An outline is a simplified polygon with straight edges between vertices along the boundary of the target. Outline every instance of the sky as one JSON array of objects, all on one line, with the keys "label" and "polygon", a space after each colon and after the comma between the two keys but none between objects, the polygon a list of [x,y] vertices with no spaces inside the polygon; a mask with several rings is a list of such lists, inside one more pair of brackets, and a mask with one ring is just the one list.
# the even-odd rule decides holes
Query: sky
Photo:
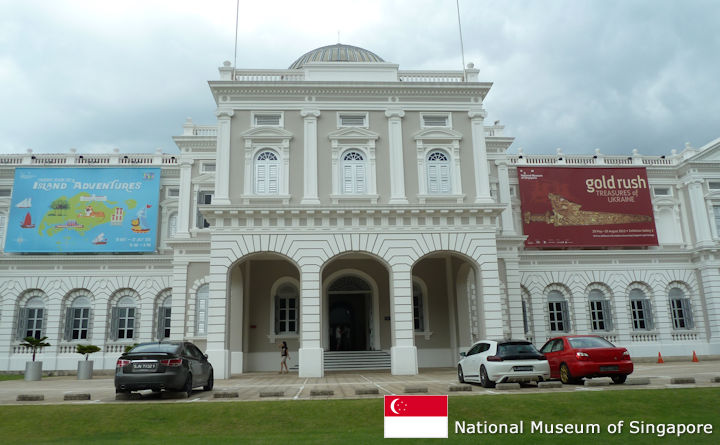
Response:
[{"label": "sky", "polygon": [[[509,151],[531,153],[582,153],[629,154],[636,148],[640,154],[665,155],[689,145],[698,148],[720,136],[720,2],[713,0],[459,0],[465,61],[480,69],[480,80],[494,83],[485,101],[489,124],[497,119],[506,126],[505,134],[516,138]],[[66,153],[73,147],[80,153],[110,153],[116,147],[122,152],[152,153],[158,148],[167,153],[178,153],[171,136],[181,135],[183,122],[190,116],[196,124],[215,124],[215,105],[206,81],[220,79],[217,70],[225,60],[234,61],[236,0],[168,0],[78,1],[0,0],[0,153]],[[406,70],[462,70],[456,0],[275,0],[268,2],[240,0],[237,57],[237,68],[285,69],[304,52],[339,41],[368,49]]]}]

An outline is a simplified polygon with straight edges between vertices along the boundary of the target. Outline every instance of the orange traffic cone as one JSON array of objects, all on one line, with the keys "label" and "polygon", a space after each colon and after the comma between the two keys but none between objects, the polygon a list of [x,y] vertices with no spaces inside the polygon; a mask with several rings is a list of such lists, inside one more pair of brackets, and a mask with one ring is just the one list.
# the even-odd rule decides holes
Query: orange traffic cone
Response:
[{"label": "orange traffic cone", "polygon": [[699,362],[698,358],[695,351],[693,351],[692,363],[693,362]]},{"label": "orange traffic cone", "polygon": [[660,364],[664,363],[663,359],[660,352],[658,354],[658,358],[657,363]]}]

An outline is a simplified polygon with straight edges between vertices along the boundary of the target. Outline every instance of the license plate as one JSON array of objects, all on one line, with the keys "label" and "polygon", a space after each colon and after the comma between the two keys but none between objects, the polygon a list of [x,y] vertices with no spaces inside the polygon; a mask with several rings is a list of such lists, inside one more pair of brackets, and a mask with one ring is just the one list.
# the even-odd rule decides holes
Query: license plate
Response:
[{"label": "license plate", "polygon": [[134,363],[133,366],[133,370],[143,372],[148,372],[153,371],[156,369],[157,365],[156,363]]},{"label": "license plate", "polygon": [[521,371],[519,372],[526,371],[532,371],[534,367],[530,366],[516,366],[512,369],[515,371]]},{"label": "license plate", "polygon": [[618,366],[614,366],[601,366],[600,369],[601,372],[610,371],[618,371]]}]

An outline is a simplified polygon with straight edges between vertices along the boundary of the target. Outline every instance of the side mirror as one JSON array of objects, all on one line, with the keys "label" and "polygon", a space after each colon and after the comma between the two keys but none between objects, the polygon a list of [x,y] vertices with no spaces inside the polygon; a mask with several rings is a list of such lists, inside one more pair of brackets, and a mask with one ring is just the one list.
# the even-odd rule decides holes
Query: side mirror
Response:
[{"label": "side mirror", "polygon": [[466,352],[461,352],[458,354],[462,357],[466,357]]},{"label": "side mirror", "polygon": [[207,354],[203,354],[204,359],[207,360],[208,359],[208,355]]}]

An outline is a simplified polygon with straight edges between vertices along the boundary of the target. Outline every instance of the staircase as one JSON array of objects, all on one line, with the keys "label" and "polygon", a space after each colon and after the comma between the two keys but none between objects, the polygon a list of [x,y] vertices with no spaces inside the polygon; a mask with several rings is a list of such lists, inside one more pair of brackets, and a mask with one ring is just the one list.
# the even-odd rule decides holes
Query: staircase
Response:
[{"label": "staircase", "polygon": [[390,370],[391,366],[391,356],[387,352],[381,351],[324,351],[324,371],[366,370]]}]

